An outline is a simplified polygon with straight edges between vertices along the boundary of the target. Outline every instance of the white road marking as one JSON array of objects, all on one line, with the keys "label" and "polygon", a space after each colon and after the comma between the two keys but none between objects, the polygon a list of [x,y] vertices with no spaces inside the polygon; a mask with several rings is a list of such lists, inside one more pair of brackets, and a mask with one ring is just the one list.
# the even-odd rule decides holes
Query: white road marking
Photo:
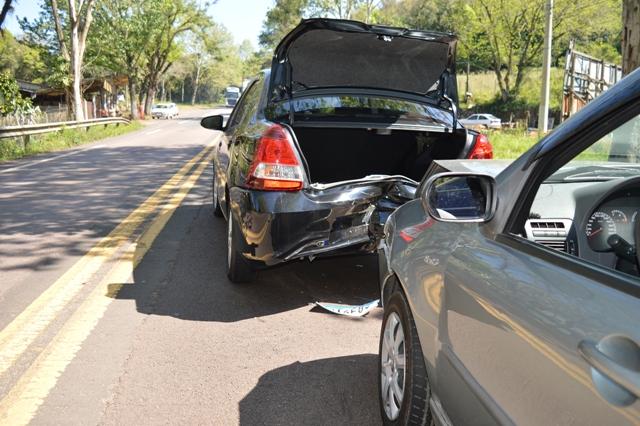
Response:
[{"label": "white road marking", "polygon": [[177,123],[180,125],[185,124],[190,122],[190,120],[184,120]]},{"label": "white road marking", "polygon": [[148,135],[151,135],[159,132],[163,129],[157,129],[153,130],[144,134]]},{"label": "white road marking", "polygon": [[35,165],[51,161],[57,159],[67,157],[73,155],[92,149],[105,147],[107,145],[98,145],[83,149],[77,150],[56,156],[43,159],[18,166],[2,170],[0,170],[0,174],[1,174],[21,169]]}]

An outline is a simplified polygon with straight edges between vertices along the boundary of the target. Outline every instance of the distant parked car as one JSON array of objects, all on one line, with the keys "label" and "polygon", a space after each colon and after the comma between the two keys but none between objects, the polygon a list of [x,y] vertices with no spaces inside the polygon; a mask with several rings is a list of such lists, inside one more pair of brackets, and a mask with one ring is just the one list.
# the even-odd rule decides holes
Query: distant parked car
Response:
[{"label": "distant parked car", "polygon": [[640,131],[640,70],[635,71],[585,107],[515,161],[435,160],[419,189],[420,197],[397,208],[387,221],[379,255],[381,291],[384,313],[380,339],[379,396],[384,425],[447,425],[548,425],[552,424],[603,425],[640,424]]},{"label": "distant parked car", "polygon": [[472,127],[476,126],[481,127],[496,129],[501,129],[501,119],[490,114],[474,114],[464,119],[460,119],[460,123],[468,127]]},{"label": "distant parked car", "polygon": [[455,103],[457,97],[454,68],[456,38],[449,34],[408,30],[340,20],[312,19],[304,21],[283,39],[276,49],[271,69],[263,72],[250,82],[224,127],[222,115],[202,119],[203,127],[223,131],[214,156],[213,203],[215,214],[226,216],[228,223],[227,256],[228,276],[232,282],[250,281],[258,269],[290,260],[338,254],[375,252],[386,219],[394,209],[413,198],[419,182],[434,159],[492,158],[492,147],[486,137],[456,124]]},{"label": "distant parked car", "polygon": [[152,118],[156,119],[156,118],[160,119],[161,118],[170,119],[174,118],[178,116],[178,109],[175,103],[160,103],[152,106],[151,112]]}]

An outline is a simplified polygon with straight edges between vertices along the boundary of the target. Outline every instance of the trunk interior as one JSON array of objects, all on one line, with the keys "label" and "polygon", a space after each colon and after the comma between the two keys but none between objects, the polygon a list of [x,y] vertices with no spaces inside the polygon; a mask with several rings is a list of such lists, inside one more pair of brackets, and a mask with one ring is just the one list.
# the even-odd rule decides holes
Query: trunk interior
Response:
[{"label": "trunk interior", "polygon": [[436,159],[452,159],[459,158],[465,149],[466,135],[463,131],[454,134],[419,131],[380,129],[364,129],[301,127],[293,127],[300,147],[309,167],[310,183],[329,183],[362,178],[368,175],[380,174],[387,175],[402,175],[417,181],[421,180],[432,161]]}]

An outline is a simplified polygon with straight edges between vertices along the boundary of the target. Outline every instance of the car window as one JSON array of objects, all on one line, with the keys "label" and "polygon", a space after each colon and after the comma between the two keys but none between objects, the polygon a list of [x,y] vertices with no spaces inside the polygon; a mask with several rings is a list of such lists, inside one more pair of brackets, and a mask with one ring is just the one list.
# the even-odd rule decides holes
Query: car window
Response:
[{"label": "car window", "polygon": [[302,97],[270,106],[265,113],[269,119],[285,119],[289,117],[291,109],[293,109],[296,121],[338,121],[342,120],[351,121],[355,117],[363,121],[372,122],[406,122],[430,125],[436,124],[447,126],[453,125],[451,112],[436,107],[432,105],[394,98],[370,96],[366,95],[333,95],[329,96],[316,96]]},{"label": "car window", "polygon": [[244,121],[250,115],[255,112],[260,95],[261,90],[260,90],[263,85],[260,80],[256,80],[251,84],[240,98],[233,111],[228,124],[227,128],[232,129],[240,123]]},{"label": "car window", "polygon": [[635,227],[640,219],[640,114],[618,126],[582,151],[548,177],[538,188],[525,227],[527,238],[533,241],[617,271],[635,276],[639,275],[637,261]]},{"label": "car window", "polygon": [[466,119],[468,120],[475,120],[477,117],[477,115],[471,115],[471,116]]}]

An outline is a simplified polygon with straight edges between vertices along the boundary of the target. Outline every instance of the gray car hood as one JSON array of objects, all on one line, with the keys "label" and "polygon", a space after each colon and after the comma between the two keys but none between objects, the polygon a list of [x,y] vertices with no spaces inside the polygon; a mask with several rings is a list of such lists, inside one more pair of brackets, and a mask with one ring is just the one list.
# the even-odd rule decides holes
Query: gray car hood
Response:
[{"label": "gray car hood", "polygon": [[473,173],[486,174],[495,177],[510,165],[514,160],[437,160],[436,163],[451,172],[466,173]]},{"label": "gray car hood", "polygon": [[390,90],[423,96],[429,93],[435,97],[445,95],[454,100],[458,97],[455,82],[455,50],[457,39],[451,34],[410,30],[383,26],[369,25],[355,21],[324,19],[309,19],[303,21],[281,41],[275,51],[271,76],[271,100],[283,100],[287,94],[292,95],[311,89],[338,88],[360,88]]}]

